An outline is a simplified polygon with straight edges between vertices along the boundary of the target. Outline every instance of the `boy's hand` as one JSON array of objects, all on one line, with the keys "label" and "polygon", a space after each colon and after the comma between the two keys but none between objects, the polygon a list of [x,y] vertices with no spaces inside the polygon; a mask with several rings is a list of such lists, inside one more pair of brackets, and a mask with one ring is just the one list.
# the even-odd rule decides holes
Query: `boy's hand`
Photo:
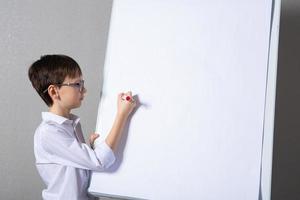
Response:
[{"label": "boy's hand", "polygon": [[99,136],[100,135],[96,133],[92,133],[89,138],[89,142],[92,149],[94,149],[94,142]]},{"label": "boy's hand", "polygon": [[132,112],[136,105],[136,102],[132,96],[132,92],[130,91],[126,93],[120,93],[118,96],[118,115],[125,116],[127,118],[131,112]]}]

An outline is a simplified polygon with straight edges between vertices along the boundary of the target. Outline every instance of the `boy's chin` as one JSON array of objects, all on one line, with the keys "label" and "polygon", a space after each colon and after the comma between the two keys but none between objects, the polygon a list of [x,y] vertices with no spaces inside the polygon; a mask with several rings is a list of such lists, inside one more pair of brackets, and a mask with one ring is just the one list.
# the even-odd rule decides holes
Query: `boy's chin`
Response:
[{"label": "boy's chin", "polygon": [[75,109],[80,107],[81,106],[81,102],[78,103],[72,106],[72,109]]},{"label": "boy's chin", "polygon": [[79,108],[81,106],[81,102],[75,106],[77,107],[75,108]]}]

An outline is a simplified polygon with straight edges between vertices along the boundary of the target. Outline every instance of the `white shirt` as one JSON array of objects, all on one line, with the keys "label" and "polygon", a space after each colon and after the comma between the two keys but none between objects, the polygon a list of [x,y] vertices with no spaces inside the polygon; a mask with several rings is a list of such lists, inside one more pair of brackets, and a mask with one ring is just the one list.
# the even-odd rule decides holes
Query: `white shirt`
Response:
[{"label": "white shirt", "polygon": [[42,112],[42,118],[43,120],[36,130],[34,137],[34,150],[36,161],[36,167],[47,188],[43,190],[42,194],[43,200],[88,200],[87,190],[89,182],[90,170],[97,171],[102,171],[108,168],[114,163],[115,159],[114,153],[111,149],[105,142],[95,143],[95,149],[93,150],[85,143],[78,117],[74,115],[71,115],[71,119],[68,119],[49,112]]}]

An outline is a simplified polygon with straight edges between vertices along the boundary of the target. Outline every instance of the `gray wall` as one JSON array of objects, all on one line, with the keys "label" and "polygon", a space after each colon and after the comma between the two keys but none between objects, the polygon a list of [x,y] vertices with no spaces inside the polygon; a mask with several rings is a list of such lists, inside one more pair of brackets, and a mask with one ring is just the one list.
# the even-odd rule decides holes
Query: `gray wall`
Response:
[{"label": "gray wall", "polygon": [[54,54],[58,53],[70,55],[81,65],[88,90],[87,96],[81,108],[74,111],[81,116],[84,131],[86,136],[94,130],[96,121],[100,91],[102,87],[102,73],[112,1],[108,0],[90,0],[86,1],[78,0],[57,0],[53,1],[39,0],[0,0],[0,83],[1,87],[0,108],[1,112],[0,123],[1,140],[0,145],[0,199],[11,200],[32,200],[41,199],[41,192],[44,186],[38,174],[34,164],[33,143],[34,130],[41,121],[41,112],[48,109],[33,89],[27,77],[27,72],[29,65],[43,54]]},{"label": "gray wall", "polygon": [[[106,43],[112,0],[91,0],[87,1],[73,0],[57,0],[53,1],[29,0],[18,1],[14,0],[7,1],[1,0],[0,9],[0,81],[1,87],[0,108],[1,112],[0,123],[0,130],[2,138],[0,142],[0,199],[13,200],[19,199],[30,200],[41,199],[41,191],[44,186],[40,179],[34,166],[33,139],[34,130],[41,120],[39,113],[47,108],[32,89],[27,77],[28,66],[42,54],[55,53],[62,53],[67,54],[75,58],[81,66],[87,83],[88,94],[81,108],[75,112],[81,116],[84,131],[86,136],[95,128],[97,109],[102,81],[101,73],[105,55]],[[300,159],[298,153],[300,149],[299,141],[300,137],[299,109],[300,95],[299,89],[300,81],[300,0],[282,0],[281,25],[279,47],[279,58],[276,107],[273,168],[272,195],[272,200],[291,200],[300,199]]]},{"label": "gray wall", "polygon": [[300,82],[300,0],[282,0],[280,33],[279,46],[278,74],[277,77],[277,88],[275,126],[274,144],[273,163],[272,190],[272,200],[293,200],[300,199],[300,125],[299,118],[300,120],[300,88],[299,90]]}]

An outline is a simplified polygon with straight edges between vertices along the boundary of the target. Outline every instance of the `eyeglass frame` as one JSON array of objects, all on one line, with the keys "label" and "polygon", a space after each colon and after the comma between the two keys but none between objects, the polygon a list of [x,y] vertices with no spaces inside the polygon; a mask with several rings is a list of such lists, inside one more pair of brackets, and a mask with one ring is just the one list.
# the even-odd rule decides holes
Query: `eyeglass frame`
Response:
[{"label": "eyeglass frame", "polygon": [[[58,86],[66,86],[75,87],[79,89],[79,92],[82,92],[83,91],[85,87],[84,86],[84,80],[80,80],[79,82],[71,83],[67,82],[69,83],[52,84]],[[44,90],[43,93],[46,93],[48,90],[48,88]]]}]

